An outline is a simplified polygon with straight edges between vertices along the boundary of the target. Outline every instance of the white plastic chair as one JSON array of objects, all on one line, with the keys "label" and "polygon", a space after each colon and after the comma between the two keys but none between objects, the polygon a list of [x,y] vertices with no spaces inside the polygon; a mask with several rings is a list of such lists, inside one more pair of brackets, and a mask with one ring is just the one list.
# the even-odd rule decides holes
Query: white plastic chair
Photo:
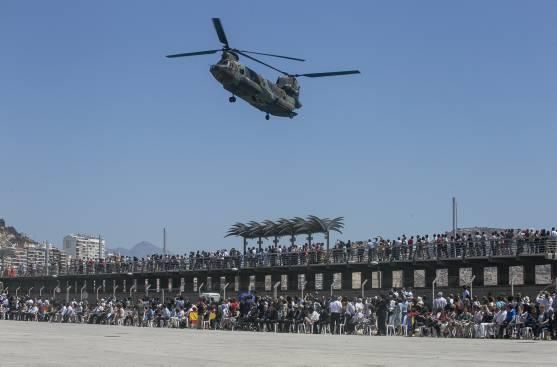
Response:
[{"label": "white plastic chair", "polygon": [[171,317],[169,322],[168,325],[169,328],[179,328],[179,325],[180,321],[178,317]]},{"label": "white plastic chair", "polygon": [[534,337],[533,331],[531,327],[523,327],[521,330],[521,338],[524,339],[533,339]]},{"label": "white plastic chair", "polygon": [[395,336],[396,334],[396,329],[394,324],[388,324],[387,327],[387,336]]},{"label": "white plastic chair", "polygon": [[345,323],[342,323],[338,325],[339,327],[339,334],[342,335],[345,333]]}]

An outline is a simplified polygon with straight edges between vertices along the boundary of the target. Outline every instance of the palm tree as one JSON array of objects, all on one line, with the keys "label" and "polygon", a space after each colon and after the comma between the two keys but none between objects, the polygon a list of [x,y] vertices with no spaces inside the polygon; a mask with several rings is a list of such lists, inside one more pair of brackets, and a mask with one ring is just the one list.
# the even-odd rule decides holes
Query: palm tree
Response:
[{"label": "palm tree", "polygon": [[326,241],[327,250],[329,250],[330,242],[330,232],[333,231],[341,233],[344,226],[343,222],[344,218],[343,217],[339,217],[331,219],[327,218],[319,218],[313,215],[308,216],[308,221],[312,223],[312,227],[318,231],[324,233]]}]

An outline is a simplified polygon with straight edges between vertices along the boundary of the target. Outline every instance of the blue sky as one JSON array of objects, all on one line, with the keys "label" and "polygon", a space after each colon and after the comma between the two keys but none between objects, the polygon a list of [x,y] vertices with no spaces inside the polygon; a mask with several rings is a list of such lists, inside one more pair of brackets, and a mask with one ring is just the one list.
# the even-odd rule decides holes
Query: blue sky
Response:
[{"label": "blue sky", "polygon": [[[32,1],[4,2],[0,9],[0,154],[3,159],[0,180],[0,216],[36,239],[60,244],[64,235],[71,232],[103,233],[111,246],[130,246],[144,239],[160,245],[163,225],[167,227],[169,249],[178,252],[240,245],[241,240],[221,238],[233,222],[308,215],[345,216],[345,239],[364,239],[377,234],[387,236],[449,230],[452,195],[460,201],[460,226],[547,227],[556,225],[557,72],[557,2],[540,0],[535,2],[513,1],[374,1],[305,3],[297,1],[266,2],[100,1]],[[274,65],[298,73],[360,68],[360,76],[301,80],[303,107],[298,118],[264,120],[264,114],[242,102],[230,105],[227,92],[209,75],[208,67],[218,59],[218,55],[169,60],[165,54],[219,48],[219,44],[209,18],[220,16],[232,46],[305,58],[306,64],[270,59]],[[277,73],[245,61],[273,81]]]}]

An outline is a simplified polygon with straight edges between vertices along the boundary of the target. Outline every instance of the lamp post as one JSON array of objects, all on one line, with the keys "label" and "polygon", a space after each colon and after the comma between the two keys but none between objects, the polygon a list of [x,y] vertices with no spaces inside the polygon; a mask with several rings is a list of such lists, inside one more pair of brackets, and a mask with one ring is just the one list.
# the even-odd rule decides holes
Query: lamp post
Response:
[{"label": "lamp post", "polygon": [[274,284],[273,289],[274,299],[277,299],[278,297],[277,290],[281,283],[280,281]]},{"label": "lamp post", "polygon": [[433,307],[435,299],[435,285],[436,285],[438,281],[438,277],[436,277],[432,282],[432,309],[433,311]]},{"label": "lamp post", "polygon": [[226,300],[226,290],[230,284],[229,282],[225,284],[223,288],[223,300]]},{"label": "lamp post", "polygon": [[304,293],[305,287],[307,283],[307,281],[303,281],[301,285],[301,299],[304,300]]},{"label": "lamp post", "polygon": [[202,282],[200,286],[198,288],[198,293],[200,297],[202,290],[203,286],[204,288],[205,282]]},{"label": "lamp post", "polygon": [[116,299],[116,292],[119,286],[118,285],[114,285],[113,290],[113,298]]},{"label": "lamp post", "polygon": [[98,242],[99,246],[98,247],[99,252],[98,256],[99,262],[103,256],[102,255],[102,241],[100,233],[98,237]]},{"label": "lamp post", "polygon": [[17,287],[15,293],[16,300],[18,297],[18,292],[21,287]]},{"label": "lamp post", "polygon": [[102,287],[102,285],[99,285],[96,289],[96,298],[98,302],[99,299],[99,291]]},{"label": "lamp post", "polygon": [[136,290],[136,286],[134,283],[130,288],[129,293],[130,291],[130,298],[132,298],[132,292]]},{"label": "lamp post", "polygon": [[48,242],[45,242],[45,275],[48,276],[49,274],[49,265],[50,261],[49,260],[49,246]]},{"label": "lamp post", "polygon": [[34,287],[31,287],[28,289],[27,296],[30,297],[30,294]]},{"label": "lamp post", "polygon": [[145,295],[148,297],[149,290],[151,286],[151,284],[147,284],[145,287]]},{"label": "lamp post", "polygon": [[66,289],[66,303],[69,303],[69,297],[70,291],[72,287],[71,285],[68,285]]},{"label": "lamp post", "polygon": [[55,300],[56,294],[60,292],[60,287],[59,289],[60,283],[59,279],[58,281],[57,279],[57,286],[54,288],[53,293],[53,300]]},{"label": "lamp post", "polygon": [[235,271],[234,281],[235,287],[234,291],[238,292],[241,289],[240,284],[240,277],[239,272],[240,274],[240,269],[236,267],[234,267],[231,269],[234,273]]},{"label": "lamp post", "polygon": [[476,277],[474,274],[471,278],[469,283],[470,287],[470,299],[474,298],[473,297],[473,281],[474,281]]},{"label": "lamp post", "polygon": [[80,301],[83,301],[83,292],[84,292],[86,288],[87,282],[85,281],[83,286],[81,287],[80,292]]},{"label": "lamp post", "polygon": [[368,281],[368,279],[366,279],[362,282],[361,287],[362,301],[365,297],[364,296],[364,288]]},{"label": "lamp post", "polygon": [[42,292],[45,287],[46,286],[42,286],[39,290],[39,297],[42,298]]}]

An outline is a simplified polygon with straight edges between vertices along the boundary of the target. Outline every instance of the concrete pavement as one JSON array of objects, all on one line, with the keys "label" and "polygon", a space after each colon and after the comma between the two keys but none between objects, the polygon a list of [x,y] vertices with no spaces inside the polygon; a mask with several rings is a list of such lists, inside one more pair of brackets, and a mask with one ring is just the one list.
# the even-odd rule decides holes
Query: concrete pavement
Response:
[{"label": "concrete pavement", "polygon": [[0,367],[25,366],[119,366],[173,366],[184,365],[207,366],[223,365],[246,366],[423,366],[507,366],[537,365],[537,367],[554,365],[555,342],[547,341],[414,338],[394,337],[309,335],[168,329],[71,324],[57,324],[32,322],[0,321]]}]

